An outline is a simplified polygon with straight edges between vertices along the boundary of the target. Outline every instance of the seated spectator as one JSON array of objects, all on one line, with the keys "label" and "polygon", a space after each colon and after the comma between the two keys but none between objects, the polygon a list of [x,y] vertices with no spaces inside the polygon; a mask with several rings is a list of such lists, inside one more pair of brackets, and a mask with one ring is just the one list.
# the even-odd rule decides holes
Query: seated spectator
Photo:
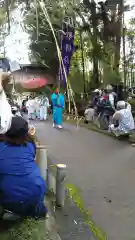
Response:
[{"label": "seated spectator", "polygon": [[28,124],[22,117],[17,116],[13,116],[10,129],[3,135],[0,135],[0,181],[0,205],[5,209],[21,217],[31,216],[32,217],[44,217],[46,214],[46,209],[43,202],[46,191],[45,181],[41,178],[40,171],[35,160],[36,148],[35,144],[31,136],[32,132],[29,131]]},{"label": "seated spectator", "polygon": [[84,113],[85,119],[84,123],[92,122],[94,117],[94,109],[93,109],[91,104],[89,104],[86,108]]},{"label": "seated spectator", "polygon": [[92,101],[92,108],[95,108],[96,107],[98,102],[101,95],[100,90],[99,89],[95,89],[94,91],[94,95]]},{"label": "seated spectator", "polygon": [[114,113],[114,108],[113,108],[109,99],[109,95],[107,91],[108,90],[104,90],[101,97],[100,97],[97,107],[97,112],[98,118],[96,120],[98,124],[98,126],[100,126],[101,128],[99,121],[99,120],[103,122],[101,123],[105,126],[103,128],[108,130],[108,127],[111,120],[111,118]]},{"label": "seated spectator", "polygon": [[93,93],[94,93],[93,100],[92,98],[92,103],[87,106],[84,113],[85,119],[85,123],[92,122],[94,119],[95,114],[96,116],[97,106],[97,105],[99,101],[100,95],[100,91],[99,89],[95,89]]},{"label": "seated spectator", "polygon": [[100,113],[100,118],[104,118],[102,117],[106,116],[106,119],[108,123],[107,124],[108,126],[110,119],[110,118],[114,113],[114,108],[113,108],[111,103],[109,99],[109,95],[107,91],[108,90],[104,90],[101,97],[99,102],[98,105],[98,113]]},{"label": "seated spectator", "polygon": [[119,101],[117,104],[117,110],[113,116],[113,121],[114,123],[109,126],[109,130],[113,133],[115,134],[115,136],[127,135],[128,134],[133,130],[135,126],[134,124],[134,120],[132,114],[130,110],[126,108],[126,104],[125,101]]}]

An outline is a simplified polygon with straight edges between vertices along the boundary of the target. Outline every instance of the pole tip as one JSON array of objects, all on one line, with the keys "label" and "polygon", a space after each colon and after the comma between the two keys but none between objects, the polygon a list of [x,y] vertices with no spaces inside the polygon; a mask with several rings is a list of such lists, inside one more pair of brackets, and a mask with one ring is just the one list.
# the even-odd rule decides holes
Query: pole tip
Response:
[{"label": "pole tip", "polygon": [[66,168],[68,166],[64,164],[57,164],[57,167],[60,168]]},{"label": "pole tip", "polygon": [[36,148],[39,149],[45,149],[47,148],[43,145],[36,145]]}]

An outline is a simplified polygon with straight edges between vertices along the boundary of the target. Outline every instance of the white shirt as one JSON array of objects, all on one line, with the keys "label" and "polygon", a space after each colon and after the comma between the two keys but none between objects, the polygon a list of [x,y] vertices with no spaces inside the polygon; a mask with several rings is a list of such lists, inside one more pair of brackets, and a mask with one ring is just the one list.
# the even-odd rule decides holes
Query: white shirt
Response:
[{"label": "white shirt", "polygon": [[118,111],[119,115],[119,125],[118,127],[120,131],[127,132],[134,129],[135,126],[133,117],[131,111],[127,109],[122,109]]},{"label": "white shirt", "polygon": [[109,100],[112,106],[113,108],[114,106],[114,97],[113,93],[110,93],[109,96]]}]

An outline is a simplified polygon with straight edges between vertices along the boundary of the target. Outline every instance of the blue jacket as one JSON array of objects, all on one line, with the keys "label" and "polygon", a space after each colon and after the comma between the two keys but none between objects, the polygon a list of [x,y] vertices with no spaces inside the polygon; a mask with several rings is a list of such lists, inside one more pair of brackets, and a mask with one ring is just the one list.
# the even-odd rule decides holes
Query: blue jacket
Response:
[{"label": "blue jacket", "polygon": [[38,204],[38,202],[43,201],[44,195],[46,190],[45,183],[41,176],[40,175],[40,171],[37,165],[36,166],[35,157],[36,149],[34,144],[29,142],[25,145],[27,146],[18,146],[8,145],[8,144],[4,142],[0,142],[0,204],[6,205],[14,203],[24,203],[24,205]]}]

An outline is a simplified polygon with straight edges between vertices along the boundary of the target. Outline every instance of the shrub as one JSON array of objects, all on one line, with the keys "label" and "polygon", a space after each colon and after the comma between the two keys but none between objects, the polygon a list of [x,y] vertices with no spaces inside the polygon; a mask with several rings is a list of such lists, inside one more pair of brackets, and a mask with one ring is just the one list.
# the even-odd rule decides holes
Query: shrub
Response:
[{"label": "shrub", "polygon": [[132,99],[128,101],[131,105],[132,111],[135,112],[135,98]]}]

